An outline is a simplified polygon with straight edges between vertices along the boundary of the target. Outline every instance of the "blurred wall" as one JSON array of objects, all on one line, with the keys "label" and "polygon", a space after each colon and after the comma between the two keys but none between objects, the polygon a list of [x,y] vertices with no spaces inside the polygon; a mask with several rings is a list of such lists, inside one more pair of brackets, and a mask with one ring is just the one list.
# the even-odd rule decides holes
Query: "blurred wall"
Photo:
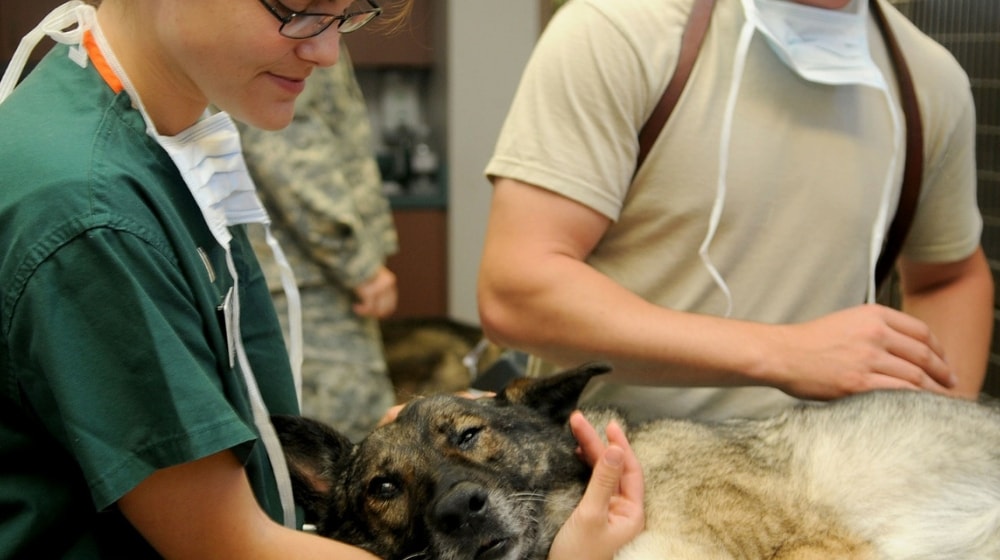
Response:
[{"label": "blurred wall", "polygon": [[539,33],[540,25],[539,0],[447,0],[446,24],[435,27],[444,30],[445,68],[439,88],[445,93],[434,97],[446,102],[447,158],[449,165],[449,207],[448,211],[449,245],[449,316],[462,321],[479,324],[475,293],[476,280],[484,238],[491,188],[483,173],[522,72]]}]

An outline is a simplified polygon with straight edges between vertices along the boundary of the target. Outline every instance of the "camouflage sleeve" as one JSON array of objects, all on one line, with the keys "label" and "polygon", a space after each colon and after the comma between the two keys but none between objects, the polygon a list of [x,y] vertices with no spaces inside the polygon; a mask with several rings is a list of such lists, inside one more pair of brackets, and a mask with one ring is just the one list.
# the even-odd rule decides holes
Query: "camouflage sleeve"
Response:
[{"label": "camouflage sleeve", "polygon": [[344,48],[339,63],[329,68],[317,68],[297,102],[293,121],[287,128],[273,133],[244,126],[242,137],[247,163],[263,199],[278,227],[288,231],[291,237],[331,280],[352,288],[371,278],[387,257],[399,249],[388,200],[381,191],[381,178],[373,152],[370,126],[363,96]]}]

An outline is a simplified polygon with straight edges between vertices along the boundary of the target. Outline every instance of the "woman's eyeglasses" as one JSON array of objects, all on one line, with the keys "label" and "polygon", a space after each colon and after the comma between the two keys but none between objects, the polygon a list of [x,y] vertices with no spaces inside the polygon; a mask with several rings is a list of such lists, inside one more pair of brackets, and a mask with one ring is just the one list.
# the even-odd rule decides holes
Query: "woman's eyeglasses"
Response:
[{"label": "woman's eyeglasses", "polygon": [[338,31],[342,34],[353,32],[364,26],[380,14],[382,10],[374,0],[366,0],[371,8],[352,11],[347,11],[340,15],[320,13],[297,13],[282,4],[277,0],[273,0],[273,5],[267,0],[260,0],[261,4],[266,7],[271,14],[281,22],[279,33],[286,37],[294,39],[305,39],[317,36],[336,23]]}]

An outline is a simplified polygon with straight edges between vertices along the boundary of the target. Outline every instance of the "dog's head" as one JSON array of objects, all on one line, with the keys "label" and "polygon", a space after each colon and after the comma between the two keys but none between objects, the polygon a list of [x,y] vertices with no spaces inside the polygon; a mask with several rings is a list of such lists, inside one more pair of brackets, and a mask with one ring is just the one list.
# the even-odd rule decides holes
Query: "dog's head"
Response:
[{"label": "dog's head", "polygon": [[588,380],[611,369],[605,364],[589,364],[549,378],[516,380],[494,398],[470,399],[444,395],[415,399],[402,410],[395,422],[378,428],[357,445],[323,425],[297,416],[273,418],[288,461],[297,502],[305,508],[307,521],[316,525],[320,534],[359,546],[385,559],[502,560],[545,558],[552,539],[579,500],[590,471],[574,454],[575,444],[566,422]]}]

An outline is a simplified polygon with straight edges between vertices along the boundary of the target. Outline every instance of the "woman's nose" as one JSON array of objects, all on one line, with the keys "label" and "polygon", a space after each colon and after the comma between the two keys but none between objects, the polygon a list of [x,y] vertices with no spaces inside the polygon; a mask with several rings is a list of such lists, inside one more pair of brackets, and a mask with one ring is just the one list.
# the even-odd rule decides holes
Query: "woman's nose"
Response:
[{"label": "woman's nose", "polygon": [[296,48],[296,53],[299,58],[313,63],[321,67],[326,67],[331,66],[337,62],[339,58],[341,35],[334,26],[317,36],[307,39],[300,40]]}]

